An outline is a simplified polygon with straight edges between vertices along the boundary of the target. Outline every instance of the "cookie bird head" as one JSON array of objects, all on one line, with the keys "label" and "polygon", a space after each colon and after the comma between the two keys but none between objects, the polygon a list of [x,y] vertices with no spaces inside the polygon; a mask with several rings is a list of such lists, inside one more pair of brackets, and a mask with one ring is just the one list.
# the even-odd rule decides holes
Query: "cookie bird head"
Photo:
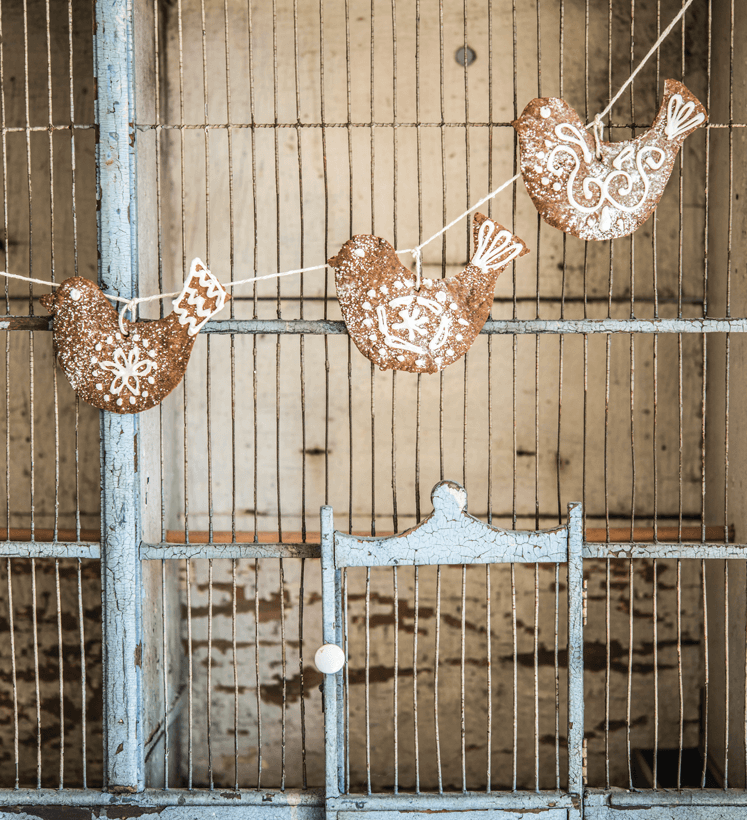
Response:
[{"label": "cookie bird head", "polygon": [[60,286],[50,293],[41,297],[39,301],[49,312],[54,317],[66,318],[86,314],[97,306],[101,306],[102,300],[108,304],[105,298],[97,286],[89,280],[79,276],[75,276],[64,281]]}]

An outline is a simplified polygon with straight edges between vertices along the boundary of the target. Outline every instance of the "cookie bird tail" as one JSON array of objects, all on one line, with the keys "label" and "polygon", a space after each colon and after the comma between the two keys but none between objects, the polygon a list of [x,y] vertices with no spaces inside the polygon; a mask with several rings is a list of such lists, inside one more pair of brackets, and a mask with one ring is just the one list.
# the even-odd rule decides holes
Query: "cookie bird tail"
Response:
[{"label": "cookie bird tail", "polygon": [[706,109],[685,85],[673,79],[666,79],[664,94],[660,108],[653,125],[653,130],[660,134],[667,140],[672,141],[677,140],[681,141],[701,125],[708,120]]},{"label": "cookie bird tail", "polygon": [[481,214],[476,213],[473,222],[474,253],[468,265],[455,279],[470,288],[473,293],[480,294],[480,298],[492,293],[500,273],[511,261],[528,253],[529,249],[521,239],[503,226]]},{"label": "cookie bird tail", "polygon": [[200,259],[196,258],[191,263],[190,272],[184,283],[181,293],[173,302],[174,309],[173,313],[178,319],[179,325],[187,327],[188,336],[195,336],[208,320],[222,309],[225,303],[230,297],[216,277],[208,270]]}]

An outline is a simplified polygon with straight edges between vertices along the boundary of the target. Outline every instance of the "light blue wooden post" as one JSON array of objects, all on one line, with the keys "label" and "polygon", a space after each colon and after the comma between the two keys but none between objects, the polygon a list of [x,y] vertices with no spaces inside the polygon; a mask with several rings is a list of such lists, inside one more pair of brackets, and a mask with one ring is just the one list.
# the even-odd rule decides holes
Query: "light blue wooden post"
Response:
[{"label": "light blue wooden post", "polygon": [[568,791],[581,797],[583,793],[584,687],[583,660],[583,557],[582,505],[577,503],[570,503],[568,507],[568,697]]},{"label": "light blue wooden post", "polygon": [[[116,792],[136,792],[144,788],[144,768],[141,715],[141,567],[138,553],[140,541],[137,416],[101,412],[101,523],[102,593],[104,771],[106,789]],[[130,0],[97,0],[95,15],[95,69],[97,84],[96,116],[98,125],[97,166],[99,281],[106,290],[126,297],[134,294],[137,290],[135,211],[134,115],[132,12]]]},{"label": "light blue wooden post", "polygon": [[[333,512],[331,507],[325,506],[320,510],[321,524],[322,611],[323,623],[323,644],[336,644],[341,647],[340,590],[340,572],[335,568],[334,553],[334,535]],[[341,712],[338,702],[342,681],[342,672],[324,675],[325,779],[325,795],[326,799],[338,797],[343,789],[341,758]]]}]

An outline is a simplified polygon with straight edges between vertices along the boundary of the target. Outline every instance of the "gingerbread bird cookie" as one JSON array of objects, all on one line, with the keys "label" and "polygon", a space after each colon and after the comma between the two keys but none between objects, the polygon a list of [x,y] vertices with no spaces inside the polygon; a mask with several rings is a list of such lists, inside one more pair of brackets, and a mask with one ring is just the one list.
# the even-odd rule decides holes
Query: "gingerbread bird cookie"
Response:
[{"label": "gingerbread bird cookie", "polygon": [[160,320],[131,322],[123,318],[120,326],[118,313],[100,289],[91,281],[81,277],[73,277],[64,281],[56,291],[40,298],[40,303],[53,315],[53,343],[57,360],[78,396],[97,408],[123,414],[137,413],[159,404],[179,383],[183,377],[197,334],[207,320],[221,309],[229,297],[223,287],[199,259],[195,259],[172,312]]},{"label": "gingerbread bird cookie", "polygon": [[416,275],[401,264],[391,244],[382,238],[370,235],[358,235],[349,240],[328,263],[334,268],[338,299],[348,331],[359,350],[383,370],[395,369],[421,373],[436,373],[464,355],[482,328],[490,312],[497,278],[503,269],[513,260],[529,252],[522,240],[500,225],[480,214],[475,214],[473,226],[475,251],[469,263],[462,272],[447,279],[422,279],[420,288],[416,289]]},{"label": "gingerbread bird cookie", "polygon": [[618,238],[631,233],[647,220],[659,202],[684,139],[708,119],[705,108],[683,84],[671,79],[665,81],[665,93],[658,113],[651,128],[636,139],[612,143],[600,141],[599,146],[576,113],[564,100],[557,98],[538,98],[531,101],[513,124],[519,136],[521,155],[521,173],[528,191],[541,217],[552,226],[585,240],[604,240]]}]

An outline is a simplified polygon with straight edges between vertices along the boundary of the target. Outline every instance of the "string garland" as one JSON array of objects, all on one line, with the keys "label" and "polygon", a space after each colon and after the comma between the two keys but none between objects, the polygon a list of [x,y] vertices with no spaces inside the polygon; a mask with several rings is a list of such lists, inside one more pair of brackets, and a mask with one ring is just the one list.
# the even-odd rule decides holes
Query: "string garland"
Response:
[{"label": "string garland", "polygon": [[[599,157],[604,126],[602,119],[612,108],[684,15],[695,0],[686,0],[681,9],[664,30],[635,69],[602,111],[596,115],[592,121],[587,124],[586,129],[593,129],[597,157]],[[422,266],[422,249],[441,236],[467,216],[521,178],[521,174],[516,174],[479,200],[431,236],[413,248],[397,250],[397,254],[412,254],[415,263],[418,288],[420,283]],[[149,296],[128,298],[106,293],[107,298],[122,305],[119,314],[120,328],[124,331],[123,322],[126,311],[134,318],[134,312],[139,304],[180,296],[180,291],[165,293],[157,293]],[[246,278],[223,283],[223,287],[227,290],[243,285],[265,280],[306,273],[326,269],[329,265],[323,264]],[[2,271],[0,276],[56,288],[61,284]]]}]

